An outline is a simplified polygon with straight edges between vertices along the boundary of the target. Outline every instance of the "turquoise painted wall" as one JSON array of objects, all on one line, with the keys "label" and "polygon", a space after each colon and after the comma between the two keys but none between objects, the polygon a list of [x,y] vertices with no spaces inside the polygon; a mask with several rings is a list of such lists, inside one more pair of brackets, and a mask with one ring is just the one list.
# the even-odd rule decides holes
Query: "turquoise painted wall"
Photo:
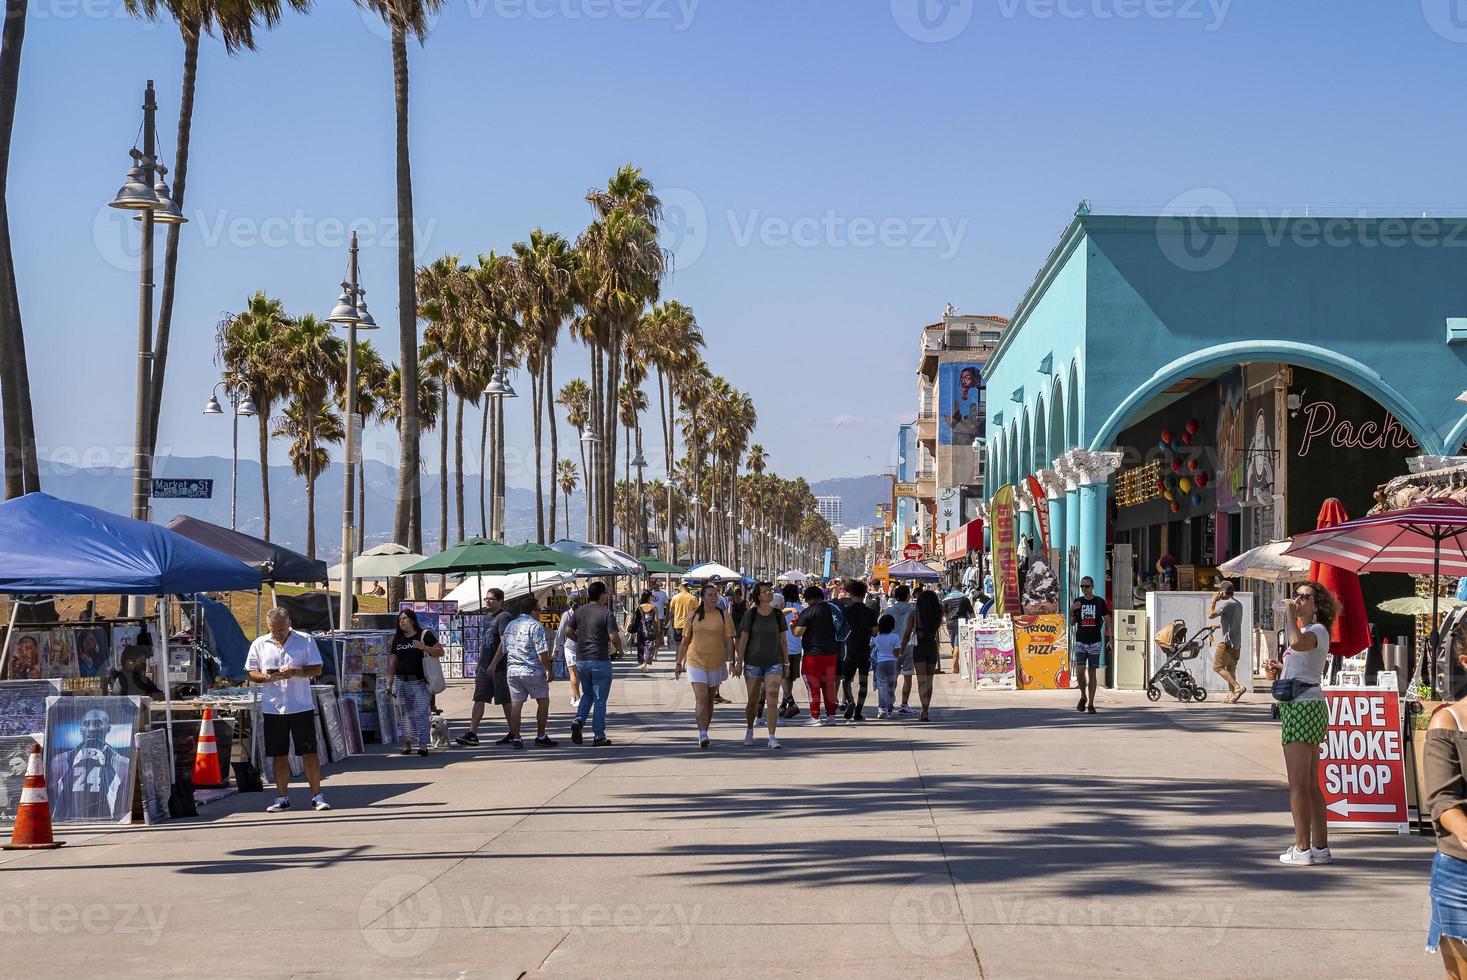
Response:
[{"label": "turquoise painted wall", "polygon": [[1351,382],[1391,409],[1431,453],[1458,448],[1467,425],[1467,410],[1454,399],[1467,387],[1467,344],[1446,344],[1446,318],[1467,316],[1467,220],[1329,219],[1248,219],[1209,226],[1191,220],[1084,215],[1066,233],[1074,250],[1058,249],[988,371],[992,409],[1004,411],[1004,439],[1015,439],[1017,411],[1008,394],[1022,384],[1032,413],[1040,390],[1039,360],[1053,350],[1057,371],[1076,345],[1083,349],[1079,448],[1105,448],[1137,409],[1167,385],[1185,376],[1244,361],[1280,361],[1312,367]]}]

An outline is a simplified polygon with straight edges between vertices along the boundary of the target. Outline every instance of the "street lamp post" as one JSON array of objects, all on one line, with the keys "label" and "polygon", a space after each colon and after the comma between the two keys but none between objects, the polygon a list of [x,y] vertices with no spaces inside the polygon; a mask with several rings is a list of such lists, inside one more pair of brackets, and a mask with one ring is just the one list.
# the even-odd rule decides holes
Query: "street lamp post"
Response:
[{"label": "street lamp post", "polygon": [[637,443],[637,452],[630,465],[636,468],[638,473],[637,490],[637,534],[639,540],[635,542],[635,548],[645,551],[647,532],[647,519],[644,495],[644,471],[648,464],[642,452],[640,425],[636,432]]},{"label": "street lamp post", "polygon": [[[239,451],[239,435],[238,426],[240,417],[253,417],[258,413],[254,403],[247,397],[241,400],[239,390],[230,388],[229,393],[233,418],[232,433],[231,482],[231,530],[237,529],[237,478]],[[204,411],[205,415],[223,415],[223,409],[216,397],[221,386],[229,387],[222,381],[215,385]]]},{"label": "street lamp post", "polygon": [[[165,180],[166,170],[156,158],[155,116],[157,107],[152,80],[147,80],[143,105],[142,151],[135,145],[130,152],[133,161],[123,185],[108,205],[113,208],[134,211],[141,224],[138,329],[138,354],[136,382],[132,518],[146,522],[150,516],[152,453],[149,436],[149,407],[151,403],[153,305],[154,233],[156,224],[180,224],[186,220],[173,201]],[[143,603],[141,596],[129,599],[130,614],[142,615]]]},{"label": "street lamp post", "polygon": [[353,232],[350,240],[347,278],[341,282],[341,294],[326,321],[347,327],[346,420],[343,487],[344,491],[342,529],[342,579],[338,628],[350,629],[354,591],[353,564],[355,513],[355,469],[361,449],[357,431],[357,330],[373,330],[378,328],[365,304],[364,292],[359,285],[357,234]]},{"label": "street lamp post", "polygon": [[[519,397],[507,379],[503,364],[503,336],[501,330],[498,334],[498,347],[495,370],[483,393],[489,398],[489,410],[498,410],[502,399]],[[491,523],[491,539],[505,541],[504,514],[504,497],[506,485],[501,467],[496,466]],[[495,454],[495,460],[499,459],[499,449],[502,445],[505,437],[503,425],[496,427],[496,441],[492,450]]]}]

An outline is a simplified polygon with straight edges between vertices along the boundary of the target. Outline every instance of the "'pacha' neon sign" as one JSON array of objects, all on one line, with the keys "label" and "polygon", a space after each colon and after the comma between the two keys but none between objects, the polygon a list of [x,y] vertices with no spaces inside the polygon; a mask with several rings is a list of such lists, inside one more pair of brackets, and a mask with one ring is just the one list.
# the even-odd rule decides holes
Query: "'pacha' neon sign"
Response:
[{"label": "'pacha' neon sign", "polygon": [[1302,407],[1300,411],[1305,420],[1304,433],[1297,455],[1301,457],[1307,456],[1314,440],[1327,436],[1330,446],[1339,449],[1419,449],[1419,444],[1390,413],[1386,411],[1383,422],[1367,421],[1356,424],[1348,419],[1340,420],[1335,406],[1330,402],[1318,401]]}]

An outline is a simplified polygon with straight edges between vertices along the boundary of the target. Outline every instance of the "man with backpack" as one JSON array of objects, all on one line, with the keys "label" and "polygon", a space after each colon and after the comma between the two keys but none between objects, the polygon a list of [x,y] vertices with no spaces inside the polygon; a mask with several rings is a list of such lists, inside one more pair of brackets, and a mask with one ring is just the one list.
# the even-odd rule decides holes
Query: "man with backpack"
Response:
[{"label": "man with backpack", "polygon": [[[867,587],[862,580],[853,580],[846,587],[847,598],[841,607],[846,627],[846,635],[843,639],[844,651],[841,668],[842,693],[845,704],[843,714],[847,722],[862,722],[866,720],[862,713],[867,695],[871,663],[871,640],[875,633],[880,614],[866,603]],[[859,675],[859,691],[853,695],[852,682]]]},{"label": "man with backpack", "polygon": [[[807,726],[832,725],[836,711],[839,640],[838,632],[846,629],[844,615],[834,604],[826,601],[820,587],[811,585],[805,589],[803,597],[807,605],[795,621],[794,632],[803,644],[802,672],[810,697],[810,719],[806,722]],[[825,709],[823,719],[821,713],[822,703]]]}]

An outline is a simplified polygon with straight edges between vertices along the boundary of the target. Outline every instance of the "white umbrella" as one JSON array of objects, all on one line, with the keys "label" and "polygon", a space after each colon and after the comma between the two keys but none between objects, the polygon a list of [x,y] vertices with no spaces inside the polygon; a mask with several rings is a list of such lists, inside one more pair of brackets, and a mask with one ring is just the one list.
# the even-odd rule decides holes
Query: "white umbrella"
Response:
[{"label": "white umbrella", "polygon": [[[562,539],[553,543],[549,547],[575,559],[585,561],[589,569],[581,574],[587,574],[608,576],[645,574],[645,568],[635,557],[612,547],[579,541],[572,539]],[[591,568],[604,570],[593,573]]]},{"label": "white umbrella", "polygon": [[1420,616],[1432,616],[1434,601],[1438,612],[1445,611],[1467,604],[1454,597],[1440,597],[1434,600],[1432,596],[1410,596],[1386,600],[1378,604],[1378,608],[1385,612],[1399,615]]},{"label": "white umbrella", "polygon": [[1222,575],[1279,583],[1302,581],[1308,577],[1310,562],[1283,553],[1291,544],[1290,539],[1272,542],[1245,552],[1229,560],[1217,568]]},{"label": "white umbrella", "polygon": [[[426,556],[418,554],[399,544],[387,543],[370,549],[354,558],[352,573],[353,579],[378,579],[402,577],[403,570],[422,561],[426,560]],[[337,564],[328,570],[330,580],[339,582],[345,564]]]},{"label": "white umbrella", "polygon": [[444,596],[445,600],[456,601],[460,612],[466,613],[479,611],[482,606],[481,596],[495,587],[504,591],[506,601],[529,595],[532,585],[535,594],[542,597],[553,588],[574,582],[575,574],[551,570],[503,575],[467,575],[461,584]]},{"label": "white umbrella", "polygon": [[801,570],[793,570],[785,573],[780,576],[776,581],[803,582],[813,577]]},{"label": "white umbrella", "polygon": [[717,580],[729,582],[741,582],[745,579],[740,573],[719,563],[704,563],[689,570],[684,579],[691,581],[706,581]]}]

